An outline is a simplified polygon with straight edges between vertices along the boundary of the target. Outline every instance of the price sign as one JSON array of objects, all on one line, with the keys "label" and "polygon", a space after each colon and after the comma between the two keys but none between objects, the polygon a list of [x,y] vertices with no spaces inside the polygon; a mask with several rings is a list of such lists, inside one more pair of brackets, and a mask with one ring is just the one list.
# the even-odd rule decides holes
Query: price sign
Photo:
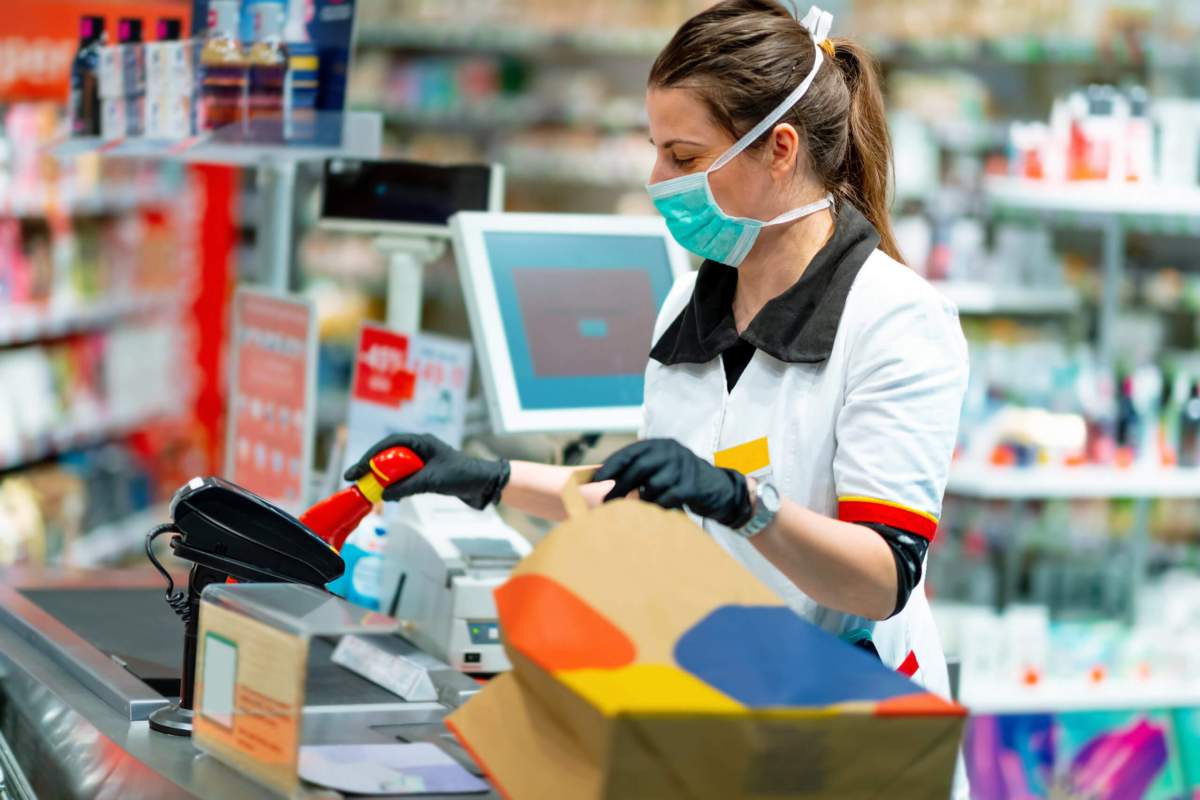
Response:
[{"label": "price sign", "polygon": [[295,512],[304,507],[309,486],[315,418],[315,391],[317,352],[316,315],[310,301],[242,288],[237,291],[234,301],[232,362],[225,471],[229,479],[262,497]]},{"label": "price sign", "polygon": [[362,330],[356,356],[348,419],[347,464],[356,462],[371,445],[388,435],[401,432],[434,434],[456,448],[461,446],[472,353],[469,343],[430,334],[401,334],[382,327],[366,325]]}]

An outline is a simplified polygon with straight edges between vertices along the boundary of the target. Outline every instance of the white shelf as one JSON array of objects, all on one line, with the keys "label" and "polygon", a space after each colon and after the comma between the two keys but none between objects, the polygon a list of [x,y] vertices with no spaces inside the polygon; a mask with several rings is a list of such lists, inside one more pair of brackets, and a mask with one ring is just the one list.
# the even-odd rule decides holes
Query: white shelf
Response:
[{"label": "white shelf", "polygon": [[0,305],[0,347],[36,342],[81,332],[106,328],[121,320],[129,318],[177,308],[182,300],[180,293],[173,291],[135,297],[123,297],[97,301],[89,301],[82,305],[38,307],[20,304],[12,305]]},{"label": "white shelf", "polygon": [[116,214],[170,201],[179,197],[178,192],[170,192],[162,188],[142,189],[132,187],[120,188],[107,188],[102,192],[91,192],[84,194],[73,194],[69,191],[59,192],[48,192],[44,187],[38,192],[18,192],[11,190],[0,196],[0,217],[31,218],[43,218],[52,214],[72,216]]},{"label": "white shelf", "polygon": [[559,31],[518,24],[492,23],[467,24],[455,21],[409,21],[403,26],[361,24],[356,41],[358,47],[368,48],[436,50],[460,50],[477,52],[510,53],[528,57],[557,51],[588,55],[654,57],[669,40],[674,31],[653,29],[596,29],[583,25],[580,29]]},{"label": "white shelf", "polygon": [[1200,708],[1200,680],[1189,684],[1150,680],[1138,682],[1127,680],[1107,680],[1100,683],[1053,681],[1030,687],[1009,684],[964,682],[960,701],[973,714],[1020,714],[1058,712],[1166,709],[1175,708]]},{"label": "white shelf", "polygon": [[1028,288],[1017,286],[995,286],[982,282],[946,281],[933,284],[958,307],[961,315],[1029,315],[1070,314],[1078,310],[1081,304],[1079,294],[1069,287],[1047,288]]},{"label": "white shelf", "polygon": [[981,466],[956,463],[952,467],[946,493],[966,497],[1001,500],[1080,499],[1200,498],[1200,469],[1176,468],[1168,469],[1085,466],[1075,467],[1034,467],[1026,468]]},{"label": "white shelf", "polygon": [[318,146],[222,142],[205,135],[175,141],[155,140],[140,138],[109,140],[93,137],[67,139],[53,146],[50,151],[59,158],[68,158],[87,153],[94,153],[115,157],[175,160],[188,163],[202,163],[244,167],[255,167],[267,164],[315,161],[338,157],[377,158],[381,150],[382,138],[382,115],[377,112],[346,112],[341,146],[334,148]]},{"label": "white shelf", "polygon": [[1152,185],[1145,183],[1122,184],[1105,182],[1052,183],[1007,177],[992,177],[985,180],[984,189],[989,202],[995,207],[1035,212],[1089,215],[1200,217],[1200,188]]},{"label": "white shelf", "polygon": [[136,551],[142,547],[146,534],[155,526],[170,519],[169,504],[157,504],[119,520],[97,527],[70,544],[63,556],[65,566],[84,567],[96,567],[114,563],[126,555]]},{"label": "white shelf", "polygon": [[16,452],[0,452],[0,471],[12,470],[47,459],[55,455],[95,445],[132,433],[165,416],[163,411],[132,416],[108,416],[86,422],[70,423],[51,433],[27,442]]}]

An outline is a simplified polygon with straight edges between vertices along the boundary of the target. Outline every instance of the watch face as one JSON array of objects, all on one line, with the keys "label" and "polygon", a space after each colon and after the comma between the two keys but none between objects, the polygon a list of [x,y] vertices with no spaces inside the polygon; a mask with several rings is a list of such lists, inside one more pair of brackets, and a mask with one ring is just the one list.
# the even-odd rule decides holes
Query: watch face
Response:
[{"label": "watch face", "polygon": [[761,486],[760,501],[767,510],[771,512],[777,512],[781,504],[779,493],[773,484],[766,483]]}]

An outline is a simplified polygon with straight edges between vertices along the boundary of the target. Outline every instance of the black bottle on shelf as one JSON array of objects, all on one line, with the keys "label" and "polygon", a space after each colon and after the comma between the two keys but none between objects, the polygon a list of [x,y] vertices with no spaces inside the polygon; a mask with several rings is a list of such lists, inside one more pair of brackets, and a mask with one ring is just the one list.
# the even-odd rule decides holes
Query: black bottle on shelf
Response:
[{"label": "black bottle on shelf", "polygon": [[1179,466],[1184,467],[1200,467],[1200,381],[1194,381],[1191,386],[1188,399],[1183,404],[1180,416],[1179,441]]},{"label": "black bottle on shelf", "polygon": [[71,67],[70,96],[70,121],[72,137],[99,137],[101,122],[98,69],[100,48],[104,45],[104,18],[100,16],[83,16],[80,20],[80,42]]},{"label": "black bottle on shelf", "polygon": [[1134,399],[1134,379],[1131,373],[1122,377],[1120,392],[1118,398],[1118,407],[1116,441],[1118,448],[1127,448],[1134,456],[1138,455],[1138,447],[1141,442],[1141,427],[1142,421]]}]

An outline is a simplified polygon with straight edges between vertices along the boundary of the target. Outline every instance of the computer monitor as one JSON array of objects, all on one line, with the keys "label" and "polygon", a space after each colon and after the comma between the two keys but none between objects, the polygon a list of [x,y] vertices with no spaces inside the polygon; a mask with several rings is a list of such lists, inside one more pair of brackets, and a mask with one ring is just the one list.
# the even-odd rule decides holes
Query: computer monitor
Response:
[{"label": "computer monitor", "polygon": [[445,238],[449,236],[448,220],[458,211],[499,211],[503,208],[504,186],[503,167],[497,164],[438,165],[402,160],[376,160],[333,158],[325,161],[321,200],[321,225],[327,228],[387,235]]},{"label": "computer monitor", "polygon": [[651,347],[655,318],[676,277],[691,268],[686,254],[670,237],[662,218],[601,215],[490,213],[463,212],[451,219],[452,240],[469,315],[492,425],[496,433],[635,431],[640,426],[644,372]]}]

